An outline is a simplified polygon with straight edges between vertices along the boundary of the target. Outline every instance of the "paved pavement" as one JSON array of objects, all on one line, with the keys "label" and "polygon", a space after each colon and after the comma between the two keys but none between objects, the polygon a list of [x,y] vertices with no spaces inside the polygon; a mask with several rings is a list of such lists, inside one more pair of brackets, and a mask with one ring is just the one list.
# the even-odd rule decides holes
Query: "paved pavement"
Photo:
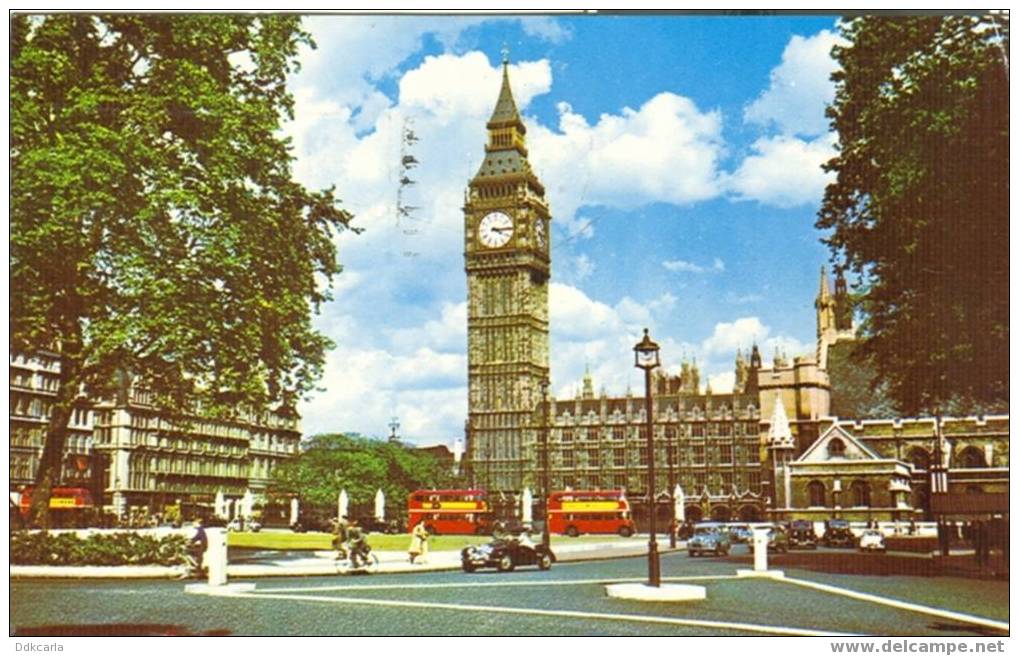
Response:
[{"label": "paved pavement", "polygon": [[[286,552],[231,550],[231,562],[226,570],[230,578],[249,578],[291,576],[314,576],[342,574],[347,572],[344,564],[334,561],[335,551]],[[17,565],[10,567],[10,578],[97,578],[120,579],[170,579],[179,578],[183,570],[180,566],[169,567],[163,566],[80,566],[74,567]],[[563,545],[554,545],[553,549],[558,561],[563,562],[637,556],[647,553],[647,542],[636,540],[607,539],[603,542],[587,542]],[[376,551],[380,561],[379,573],[397,573],[453,570],[461,568],[459,550],[430,552],[424,562],[409,564],[406,552]],[[660,552],[670,551],[667,540],[659,543]],[[686,543],[680,542],[676,550],[682,550]]]},{"label": "paved pavement", "polygon": [[[663,582],[700,584],[708,588],[705,600],[679,603],[644,602],[608,597],[606,585],[645,582],[648,568],[643,556],[560,563],[547,572],[529,566],[509,573],[414,570],[410,573],[363,576],[305,576],[241,581],[254,589],[226,596],[187,594],[185,582],[164,580],[13,580],[10,587],[12,632],[22,636],[91,635],[275,635],[462,636],[515,635],[542,636],[616,636],[834,634],[973,636],[1007,634],[1009,614],[1008,583],[936,577],[836,575],[788,567],[784,580],[738,579],[736,569],[748,565],[750,557],[742,546],[732,556],[720,558],[690,558],[682,552],[665,552],[662,557]],[[562,546],[589,547],[579,542]]]}]

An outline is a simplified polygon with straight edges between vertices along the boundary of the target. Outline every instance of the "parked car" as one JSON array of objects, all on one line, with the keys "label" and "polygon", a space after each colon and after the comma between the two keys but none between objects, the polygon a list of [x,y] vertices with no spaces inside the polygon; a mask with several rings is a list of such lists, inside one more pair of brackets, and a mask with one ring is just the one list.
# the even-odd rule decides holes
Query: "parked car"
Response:
[{"label": "parked car", "polygon": [[768,541],[767,548],[769,552],[774,552],[783,553],[788,552],[790,545],[789,536],[785,529],[780,525],[776,525],[769,528],[767,533]]},{"label": "parked car", "polygon": [[859,538],[858,547],[860,551],[875,551],[886,552],[886,547],[885,538],[880,531],[872,529],[866,529]]},{"label": "parked car", "polygon": [[717,556],[729,554],[731,543],[728,531],[715,527],[698,527],[691,538],[687,542],[687,552],[690,557],[695,557],[702,554],[713,554]]},{"label": "parked car", "polygon": [[822,542],[825,546],[834,547],[853,547],[857,540],[850,529],[850,525],[847,520],[835,519],[831,519],[826,522],[825,532],[822,538]]},{"label": "parked car", "polygon": [[729,532],[730,538],[733,543],[739,543],[744,544],[749,543],[752,539],[752,531],[748,525],[742,524],[737,524],[729,527]]},{"label": "parked car", "polygon": [[469,573],[481,568],[493,567],[502,572],[512,571],[518,566],[536,565],[541,570],[549,570],[556,558],[552,551],[541,544],[535,543],[519,538],[498,538],[486,544],[466,546],[461,552],[462,570]]},{"label": "parked car", "polygon": [[812,522],[805,520],[794,520],[789,523],[788,538],[788,543],[790,548],[797,548],[801,547],[815,549],[817,548],[817,537]]}]

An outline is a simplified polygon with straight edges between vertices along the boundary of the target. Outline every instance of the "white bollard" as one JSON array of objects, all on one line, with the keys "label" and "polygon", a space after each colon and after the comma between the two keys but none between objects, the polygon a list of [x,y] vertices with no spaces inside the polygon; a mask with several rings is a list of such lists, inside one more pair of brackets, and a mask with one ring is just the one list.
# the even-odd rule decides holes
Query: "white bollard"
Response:
[{"label": "white bollard", "polygon": [[206,530],[208,545],[203,558],[208,567],[208,586],[214,586],[227,585],[227,533],[225,529],[219,528],[211,528]]},{"label": "white bollard", "polygon": [[753,535],[754,572],[763,572],[768,571],[767,560],[768,534],[767,529],[754,529]]}]

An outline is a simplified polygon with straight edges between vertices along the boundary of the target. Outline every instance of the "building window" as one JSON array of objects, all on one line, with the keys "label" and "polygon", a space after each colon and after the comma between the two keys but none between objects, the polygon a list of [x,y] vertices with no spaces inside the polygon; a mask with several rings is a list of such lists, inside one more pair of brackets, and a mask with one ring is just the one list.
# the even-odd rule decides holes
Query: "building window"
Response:
[{"label": "building window", "polygon": [[696,423],[691,425],[691,433],[693,437],[704,437],[704,424]]},{"label": "building window", "polygon": [[958,457],[959,468],[968,469],[982,468],[987,466],[983,453],[975,447],[971,446],[964,448]]},{"label": "building window", "polygon": [[667,426],[665,429],[665,438],[670,441],[676,439],[676,431],[675,427],[671,426]]},{"label": "building window", "polygon": [[925,449],[918,447],[914,447],[909,451],[908,460],[912,463],[914,470],[923,471],[928,471],[930,464],[930,454]]},{"label": "building window", "polygon": [[572,451],[563,451],[562,454],[562,463],[565,468],[572,468],[574,464],[573,453]]},{"label": "building window", "polygon": [[592,428],[587,429],[586,439],[589,441],[597,441],[599,437],[599,433],[598,428]]},{"label": "building window", "polygon": [[648,462],[648,451],[646,447],[642,447],[638,449],[639,466],[647,466]]},{"label": "building window", "polygon": [[721,444],[720,447],[720,463],[733,463],[733,450],[732,445],[728,444]]},{"label": "building window", "polygon": [[760,471],[756,470],[750,470],[748,473],[748,484],[749,488],[752,492],[759,493],[761,484],[761,476]]},{"label": "building window", "polygon": [[870,507],[870,486],[866,481],[856,480],[851,485],[851,492],[853,500],[853,505],[857,507]]},{"label": "building window", "polygon": [[625,439],[625,429],[622,427],[614,427],[612,430],[612,439],[621,441]]},{"label": "building window", "polygon": [[822,507],[826,505],[826,492],[824,484],[821,481],[813,480],[808,485],[809,505],[813,507]]},{"label": "building window", "polygon": [[596,468],[599,466],[599,451],[596,449],[589,449],[587,458],[589,467]]},{"label": "building window", "polygon": [[569,443],[573,442],[573,431],[568,429],[564,429],[561,434],[561,441],[565,443]]},{"label": "building window", "polygon": [[624,448],[617,448],[612,450],[613,456],[613,466],[625,466],[626,460],[626,452]]},{"label": "building window", "polygon": [[718,435],[726,437],[731,435],[731,424],[725,423],[718,423],[717,433]]},{"label": "building window", "polygon": [[832,438],[828,444],[828,454],[830,458],[845,458],[845,444],[840,438]]},{"label": "building window", "polygon": [[697,465],[701,465],[705,464],[705,448],[703,444],[694,445],[692,450],[693,456],[693,464]]}]

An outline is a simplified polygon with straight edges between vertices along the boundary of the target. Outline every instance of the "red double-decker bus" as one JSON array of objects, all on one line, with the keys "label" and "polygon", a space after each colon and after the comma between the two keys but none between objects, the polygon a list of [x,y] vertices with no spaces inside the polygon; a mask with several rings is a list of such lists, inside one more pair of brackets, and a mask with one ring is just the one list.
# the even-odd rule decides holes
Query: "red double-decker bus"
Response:
[{"label": "red double-decker bus", "polygon": [[629,503],[623,490],[581,490],[553,492],[548,496],[548,520],[550,533],[564,534],[574,538],[582,533],[607,534],[617,534],[627,538],[636,532]]},{"label": "red double-decker bus", "polygon": [[454,490],[419,490],[411,493],[408,499],[408,530],[412,531],[418,523],[423,523],[432,534],[483,534],[491,532],[491,511],[488,505],[485,491],[474,489]]},{"label": "red double-decker bus", "polygon": [[[88,489],[79,487],[55,486],[51,489],[51,495],[49,501],[50,519],[54,527],[83,527],[88,525],[90,517],[94,509],[93,499]],[[19,508],[22,519],[27,520],[30,514],[32,496],[35,486],[28,486],[21,493]]]}]

